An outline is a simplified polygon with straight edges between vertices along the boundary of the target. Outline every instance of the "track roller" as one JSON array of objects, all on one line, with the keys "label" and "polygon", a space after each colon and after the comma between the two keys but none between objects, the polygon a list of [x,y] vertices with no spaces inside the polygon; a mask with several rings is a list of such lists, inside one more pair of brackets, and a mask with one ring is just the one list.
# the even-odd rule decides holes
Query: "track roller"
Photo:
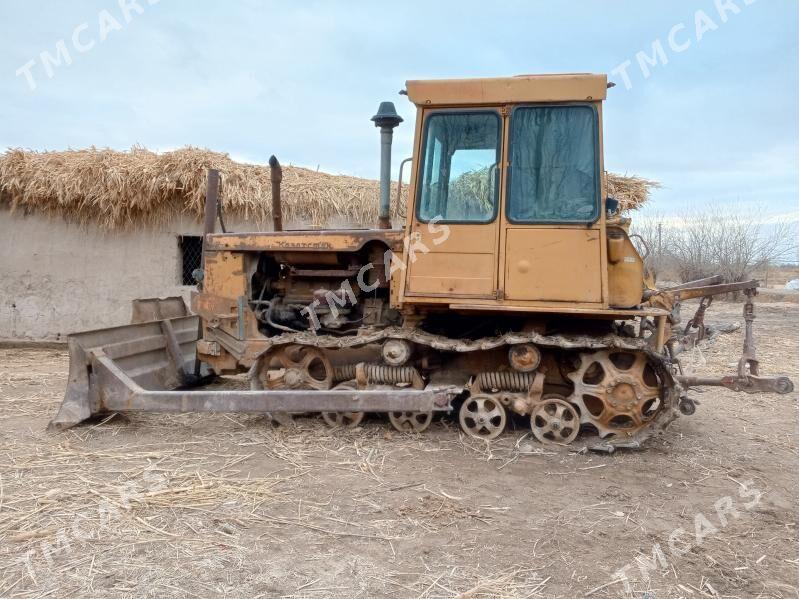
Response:
[{"label": "track roller", "polygon": [[392,426],[399,432],[411,432],[420,433],[426,430],[431,424],[433,417],[433,412],[389,412],[389,420]]},{"label": "track roller", "polygon": [[530,417],[532,433],[542,443],[568,444],[575,440],[580,430],[580,419],[577,410],[562,397],[552,394],[544,397],[542,401],[535,406]]},{"label": "track roller", "polygon": [[[357,428],[361,423],[365,415],[365,412],[322,412],[321,414],[323,419],[327,425],[333,428],[349,428],[347,429]],[[335,389],[350,390],[356,390],[357,386],[350,382],[347,382],[336,385]]]},{"label": "track roller", "polygon": [[498,397],[482,394],[478,394],[469,397],[463,403],[459,412],[459,420],[462,430],[467,434],[473,437],[489,440],[496,438],[504,431],[507,420],[506,411]]}]

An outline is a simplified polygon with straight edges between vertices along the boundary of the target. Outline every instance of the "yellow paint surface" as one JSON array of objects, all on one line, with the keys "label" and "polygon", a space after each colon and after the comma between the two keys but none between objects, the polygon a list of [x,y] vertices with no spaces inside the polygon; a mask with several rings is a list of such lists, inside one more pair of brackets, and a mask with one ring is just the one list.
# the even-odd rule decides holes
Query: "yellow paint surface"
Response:
[{"label": "yellow paint surface", "polygon": [[506,238],[505,297],[510,300],[560,301],[598,303],[602,301],[601,286],[601,262],[600,231],[592,229],[559,229],[527,227],[508,229]]}]

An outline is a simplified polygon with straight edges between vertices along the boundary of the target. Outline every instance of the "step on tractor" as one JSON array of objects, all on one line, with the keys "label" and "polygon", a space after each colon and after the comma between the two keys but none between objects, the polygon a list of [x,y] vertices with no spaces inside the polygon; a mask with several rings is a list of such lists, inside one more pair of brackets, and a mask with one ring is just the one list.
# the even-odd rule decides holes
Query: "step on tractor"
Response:
[{"label": "step on tractor", "polygon": [[[663,431],[679,413],[694,414],[697,402],[688,392],[700,386],[719,386],[742,392],[789,392],[794,388],[788,377],[760,375],[752,329],[757,281],[723,282],[719,276],[658,290],[647,271],[628,218],[608,193],[603,161],[602,115],[609,86],[605,75],[571,74],[496,78],[408,81],[402,93],[416,106],[413,157],[402,162],[395,200],[406,206],[403,222],[391,222],[391,147],[394,128],[402,122],[391,102],[383,102],[372,119],[381,136],[381,178],[377,228],[284,230],[281,213],[281,167],[274,157],[270,160],[274,230],[267,232],[215,232],[225,204],[218,171],[208,171],[202,261],[189,311],[180,298],[135,301],[133,324],[69,336],[70,370],[65,399],[50,428],[62,429],[111,412],[238,412],[267,414],[277,423],[289,425],[298,414],[319,414],[332,427],[357,427],[367,413],[384,413],[397,431],[423,432],[438,412],[451,413],[466,435],[486,440],[497,438],[510,422],[524,424],[541,443],[569,444],[582,434],[589,448],[638,447],[645,438]],[[721,377],[684,374],[679,358],[681,348],[705,335],[704,312],[714,297],[736,292],[743,299],[744,343],[736,371]],[[202,388],[213,376],[248,372],[250,389]],[[700,297],[699,310],[680,327],[680,303]],[[402,194],[402,170],[410,161],[410,184]]]}]

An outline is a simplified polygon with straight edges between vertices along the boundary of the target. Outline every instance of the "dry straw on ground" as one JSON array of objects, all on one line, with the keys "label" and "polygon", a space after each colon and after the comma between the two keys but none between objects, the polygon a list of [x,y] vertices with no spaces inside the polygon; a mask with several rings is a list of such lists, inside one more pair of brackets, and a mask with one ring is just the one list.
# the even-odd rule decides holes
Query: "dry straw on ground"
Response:
[{"label": "dry straw on ground", "polygon": [[[445,494],[439,481],[420,478],[397,484],[394,473],[399,456],[459,451],[463,442],[456,434],[445,440],[389,432],[373,423],[355,431],[332,429],[311,418],[300,419],[297,428],[272,427],[263,418],[244,414],[202,416],[199,428],[197,415],[117,416],[54,436],[43,431],[44,421],[60,399],[66,367],[66,351],[0,348],[0,361],[6,368],[0,383],[0,596],[102,595],[145,594],[161,596],[334,597],[407,596],[427,598],[533,598],[542,596],[550,579],[526,563],[505,565],[500,569],[461,559],[461,540],[418,567],[411,551],[429,535],[488,530],[504,506],[473,505],[465,498]],[[321,487],[319,473],[333,471],[332,486]],[[243,381],[232,377],[219,385],[236,388]],[[133,432],[145,422],[147,440]],[[214,421],[223,426],[207,428]]]},{"label": "dry straw on ground", "polygon": [[[797,488],[797,396],[736,394],[726,389],[708,389],[696,414],[644,449],[606,456],[535,444],[523,430],[510,431],[491,443],[463,437],[452,420],[436,421],[424,435],[399,434],[373,416],[359,430],[330,430],[318,417],[298,418],[298,427],[273,427],[262,417],[244,414],[122,414],[57,434],[44,431],[63,396],[68,369],[66,349],[0,348],[0,597],[124,596],[321,598],[410,597],[420,599],[534,599],[538,597],[620,597],[624,589],[612,574],[629,562],[634,576],[659,542],[671,568],[658,570],[634,589],[663,597],[796,597],[796,535],[791,524],[799,521],[793,490]],[[757,304],[758,354],[765,369],[799,377],[799,341],[790,325],[797,319],[795,305],[762,301]],[[694,374],[724,373],[743,344],[743,329],[704,345],[688,366]],[[669,553],[666,541],[679,526],[691,531],[698,513],[719,527],[683,557]],[[740,322],[740,304],[715,302],[707,318],[719,323]],[[762,504],[745,510],[738,490],[751,473],[751,488],[762,491]],[[740,512],[722,525],[713,506],[729,495]],[[247,388],[242,376],[217,382],[218,388]]]},{"label": "dry straw on ground", "polygon": [[[95,223],[107,230],[126,229],[166,222],[176,214],[186,214],[199,219],[202,214],[207,168],[217,168],[222,174],[222,198],[227,212],[259,225],[271,221],[270,184],[269,167],[235,162],[228,155],[190,147],[169,152],[157,153],[137,147],[128,152],[95,149],[43,152],[11,150],[0,156],[0,202],[15,210],[61,216],[80,224]],[[342,175],[333,175],[293,166],[284,166],[282,187],[284,218],[287,222],[319,226],[335,226],[340,223],[367,225],[376,222],[379,185],[377,181]],[[608,187],[612,195],[619,199],[624,209],[633,209],[645,202],[654,183],[645,179],[608,174]],[[394,219],[402,218],[404,207],[396,205],[392,188],[392,210]]]}]

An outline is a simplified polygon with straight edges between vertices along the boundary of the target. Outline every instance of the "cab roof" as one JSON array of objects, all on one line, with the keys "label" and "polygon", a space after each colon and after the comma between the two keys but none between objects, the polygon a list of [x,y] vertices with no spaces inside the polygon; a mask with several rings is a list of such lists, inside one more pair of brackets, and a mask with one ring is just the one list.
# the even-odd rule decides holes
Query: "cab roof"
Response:
[{"label": "cab roof", "polygon": [[449,106],[539,102],[598,101],[606,99],[607,91],[607,74],[598,74],[579,73],[570,74],[522,75],[510,77],[461,79],[421,80],[410,80],[406,82],[406,88],[409,99],[418,106],[443,105]]}]

